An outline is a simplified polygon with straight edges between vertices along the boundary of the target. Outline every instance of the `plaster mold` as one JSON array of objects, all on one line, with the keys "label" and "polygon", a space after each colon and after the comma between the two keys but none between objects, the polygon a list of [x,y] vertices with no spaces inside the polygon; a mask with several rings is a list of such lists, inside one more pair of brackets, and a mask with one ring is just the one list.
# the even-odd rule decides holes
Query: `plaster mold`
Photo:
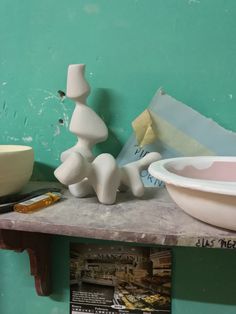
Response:
[{"label": "plaster mold", "polygon": [[116,161],[112,155],[105,153],[100,155],[95,158],[92,152],[92,147],[98,143],[106,140],[108,135],[108,130],[102,119],[90,108],[86,104],[86,100],[89,94],[90,90],[89,86],[84,76],[85,65],[81,64],[69,65],[67,80],[67,97],[75,101],[76,105],[72,116],[69,128],[71,132],[75,134],[78,138],[78,142],[72,147],[65,151],[61,155],[61,160],[62,164],[56,169],[54,173],[56,178],[62,183],[67,185],[71,194],[77,197],[84,197],[95,193],[101,203],[107,204],[111,204],[115,203],[118,190],[123,191],[130,189],[134,196],[141,197],[144,192],[144,186],[140,177],[140,172],[148,167],[151,163],[160,159],[160,154],[156,152],[150,153],[142,159],[119,168]]},{"label": "plaster mold", "polygon": [[165,182],[167,190],[175,202],[186,212],[194,217],[211,224],[221,227],[236,231],[236,157],[226,157],[210,156],[208,157],[183,157],[163,160],[153,163],[149,168],[149,172],[155,177]]}]

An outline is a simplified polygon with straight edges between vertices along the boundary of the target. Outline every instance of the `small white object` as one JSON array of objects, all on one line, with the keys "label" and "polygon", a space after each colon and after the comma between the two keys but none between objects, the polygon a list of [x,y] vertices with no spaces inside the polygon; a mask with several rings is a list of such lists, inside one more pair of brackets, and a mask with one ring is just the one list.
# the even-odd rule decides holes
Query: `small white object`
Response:
[{"label": "small white object", "polygon": [[[91,189],[89,189],[89,185],[94,190],[100,202],[106,204],[113,204],[116,199],[116,194],[120,181],[119,170],[115,160],[113,156],[109,154],[102,154],[95,158],[95,160],[90,164],[80,153],[72,152],[68,157],[55,171],[54,173],[57,179],[62,183],[70,186],[70,191],[74,194],[81,196],[85,196],[86,192],[91,193]],[[84,181],[85,177],[88,180]],[[84,193],[81,192],[83,188]]]},{"label": "small white object", "polygon": [[2,196],[19,192],[28,182],[32,174],[33,167],[34,161],[34,155],[32,147],[27,146],[15,145],[0,145],[0,196]]},{"label": "small white object", "polygon": [[205,157],[184,157],[168,159],[152,163],[149,168],[149,172],[155,177],[165,182],[167,190],[175,202],[187,213],[205,222],[221,227],[236,231],[236,157],[203,156]]},{"label": "small white object", "polygon": [[120,191],[124,191],[128,188],[130,188],[134,196],[139,197],[141,197],[144,193],[145,188],[140,176],[140,173],[145,169],[147,169],[150,164],[155,161],[159,160],[161,157],[160,153],[155,152],[151,152],[141,159],[123,166],[120,170],[121,174],[121,182]]}]

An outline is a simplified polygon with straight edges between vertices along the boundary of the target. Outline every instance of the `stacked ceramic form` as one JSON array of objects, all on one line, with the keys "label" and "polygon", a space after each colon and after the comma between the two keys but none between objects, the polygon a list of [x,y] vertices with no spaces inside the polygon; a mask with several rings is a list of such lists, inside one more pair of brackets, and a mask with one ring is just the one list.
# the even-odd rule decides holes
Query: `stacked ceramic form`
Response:
[{"label": "stacked ceramic form", "polygon": [[120,168],[117,164],[115,158],[106,152],[96,157],[92,154],[92,149],[94,145],[107,139],[108,135],[108,130],[103,120],[85,103],[90,92],[90,88],[84,76],[85,69],[85,65],[81,64],[77,64],[68,66],[67,87],[67,97],[75,101],[75,108],[70,123],[69,131],[77,136],[78,140],[76,144],[61,154],[61,160],[62,164],[56,169],[54,174],[59,181],[67,186],[72,194],[77,197],[84,197],[95,193],[101,203],[108,204],[113,204],[116,200],[117,191],[125,191],[129,188],[136,197],[142,196],[144,192],[144,186],[140,177],[140,172],[148,167],[151,163],[160,159],[160,154],[156,152],[150,153],[140,160],[128,164]]}]

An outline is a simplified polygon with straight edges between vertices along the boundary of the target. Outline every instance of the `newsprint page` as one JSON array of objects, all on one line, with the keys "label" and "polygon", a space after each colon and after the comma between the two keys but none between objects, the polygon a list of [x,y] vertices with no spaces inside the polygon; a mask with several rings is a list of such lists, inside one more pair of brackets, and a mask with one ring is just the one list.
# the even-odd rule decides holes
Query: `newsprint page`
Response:
[{"label": "newsprint page", "polygon": [[171,249],[119,245],[79,244],[71,242],[70,251],[70,314],[158,314],[171,313],[171,268],[172,256]]}]

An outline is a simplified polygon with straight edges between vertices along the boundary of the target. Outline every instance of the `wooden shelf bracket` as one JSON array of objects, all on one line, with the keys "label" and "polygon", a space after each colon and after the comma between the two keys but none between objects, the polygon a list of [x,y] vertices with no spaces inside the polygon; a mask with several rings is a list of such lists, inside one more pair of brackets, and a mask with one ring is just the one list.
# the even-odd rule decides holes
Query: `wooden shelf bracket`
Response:
[{"label": "wooden shelf bracket", "polygon": [[46,296],[50,295],[51,291],[50,268],[50,235],[46,234],[39,233],[0,229],[0,249],[15,250],[13,251],[20,252],[27,251],[29,256],[30,262],[30,267],[31,275],[34,276],[35,282],[35,287],[36,291],[39,296]]}]

